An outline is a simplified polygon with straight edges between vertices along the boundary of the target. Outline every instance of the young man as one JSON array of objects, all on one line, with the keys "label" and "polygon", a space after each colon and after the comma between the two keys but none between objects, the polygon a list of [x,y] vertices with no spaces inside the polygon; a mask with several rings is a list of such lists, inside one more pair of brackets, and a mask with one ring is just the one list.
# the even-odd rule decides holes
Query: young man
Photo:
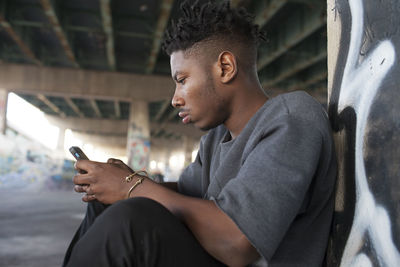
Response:
[{"label": "young man", "polygon": [[318,266],[322,265],[327,244],[333,209],[333,196],[336,171],[334,148],[327,117],[320,104],[303,92],[289,93],[270,99],[264,94],[258,79],[256,65],[259,31],[245,11],[232,9],[227,2],[221,4],[182,5],[183,17],[169,30],[163,47],[170,56],[171,72],[177,86],[171,103],[178,110],[183,123],[193,123],[196,127],[210,131],[202,138],[197,159],[182,174],[177,184],[158,184],[143,176],[135,173],[119,160],[110,159],[107,164],[83,160],[76,162],[76,168],[87,173],[74,176],[75,191],[85,193],[83,200],[89,202],[87,214],[68,251],[64,263],[69,266],[247,266]]}]

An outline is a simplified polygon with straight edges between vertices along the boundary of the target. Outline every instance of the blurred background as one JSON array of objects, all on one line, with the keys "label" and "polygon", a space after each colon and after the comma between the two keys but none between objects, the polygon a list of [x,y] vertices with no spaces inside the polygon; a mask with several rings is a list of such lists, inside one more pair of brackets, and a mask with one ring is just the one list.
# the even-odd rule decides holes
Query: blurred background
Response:
[{"label": "blurred background", "polygon": [[[78,194],[72,192],[73,160],[67,149],[71,146],[80,146],[91,160],[104,161],[111,157],[121,159],[135,169],[147,169],[154,180],[161,181],[176,181],[183,169],[195,158],[202,132],[190,125],[184,126],[170,104],[175,85],[170,76],[169,57],[160,50],[164,30],[179,13],[181,0],[0,0],[0,200],[3,204],[0,208],[0,266],[58,266],[69,240],[83,215],[85,207]],[[305,90],[326,106],[327,98],[326,2],[316,0],[232,0],[231,5],[243,7],[254,14],[256,23],[266,32],[268,40],[260,45],[258,64],[260,80],[266,92],[271,96],[295,90]]]}]

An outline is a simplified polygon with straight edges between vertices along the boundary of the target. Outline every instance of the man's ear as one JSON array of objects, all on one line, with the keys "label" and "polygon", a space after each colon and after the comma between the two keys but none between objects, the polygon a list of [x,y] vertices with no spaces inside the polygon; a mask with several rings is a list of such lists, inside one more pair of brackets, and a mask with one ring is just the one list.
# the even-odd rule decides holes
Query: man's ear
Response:
[{"label": "man's ear", "polygon": [[228,51],[224,51],[219,55],[218,60],[218,66],[220,70],[220,75],[222,84],[223,83],[228,83],[232,81],[236,76],[238,71],[237,66],[236,58],[233,53],[232,53]]}]

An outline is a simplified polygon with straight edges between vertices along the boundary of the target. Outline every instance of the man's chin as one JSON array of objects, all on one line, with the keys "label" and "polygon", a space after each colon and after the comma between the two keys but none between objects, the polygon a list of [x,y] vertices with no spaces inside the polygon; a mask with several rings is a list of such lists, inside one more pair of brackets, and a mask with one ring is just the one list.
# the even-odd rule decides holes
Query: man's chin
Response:
[{"label": "man's chin", "polygon": [[209,130],[214,128],[218,126],[219,125],[201,125],[194,123],[194,126],[199,129],[203,131],[209,131]]}]

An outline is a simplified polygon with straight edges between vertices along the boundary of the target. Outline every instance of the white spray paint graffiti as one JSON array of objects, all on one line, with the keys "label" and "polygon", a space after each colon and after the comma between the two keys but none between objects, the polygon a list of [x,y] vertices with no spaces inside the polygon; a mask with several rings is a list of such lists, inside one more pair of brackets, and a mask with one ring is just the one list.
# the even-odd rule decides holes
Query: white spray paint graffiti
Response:
[{"label": "white spray paint graffiti", "polygon": [[380,266],[400,266],[400,254],[393,242],[391,230],[391,224],[387,211],[381,206],[377,204],[368,186],[363,156],[364,135],[371,106],[383,79],[391,68],[395,61],[395,50],[391,41],[387,40],[381,42],[360,64],[358,61],[364,25],[363,22],[363,4],[362,0],[350,0],[349,3],[352,16],[351,35],[349,50],[346,64],[343,75],[339,99],[338,108],[339,113],[349,106],[353,107],[357,116],[355,155],[355,164],[356,194],[355,215],[349,237],[342,257],[341,264],[342,267],[353,266],[361,266],[365,267],[372,266],[372,263],[368,256],[359,252],[363,244],[363,237],[368,233],[377,256]]}]

